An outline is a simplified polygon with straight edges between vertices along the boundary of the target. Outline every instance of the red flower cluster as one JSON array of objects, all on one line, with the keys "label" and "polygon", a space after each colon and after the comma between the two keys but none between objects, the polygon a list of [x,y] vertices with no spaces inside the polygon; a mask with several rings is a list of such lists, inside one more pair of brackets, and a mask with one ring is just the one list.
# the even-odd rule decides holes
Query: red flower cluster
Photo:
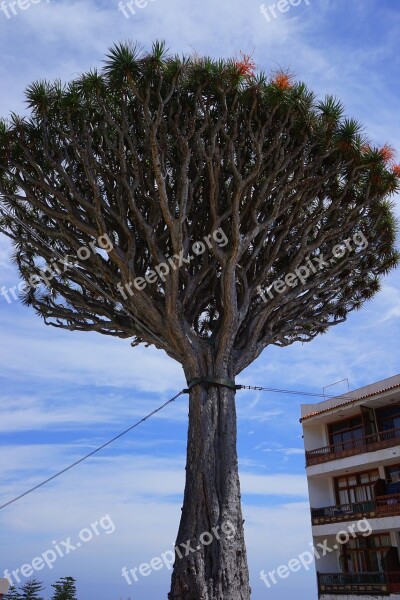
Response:
[{"label": "red flower cluster", "polygon": [[385,163],[390,165],[393,174],[400,178],[400,164],[394,164],[394,160],[396,157],[396,150],[392,147],[387,144],[385,144],[379,151],[380,156]]},{"label": "red flower cluster", "polygon": [[291,88],[293,84],[292,85],[292,81],[293,77],[290,74],[280,71],[273,76],[272,83],[277,86],[280,90],[286,90]]},{"label": "red flower cluster", "polygon": [[[393,174],[400,178],[400,164],[394,164],[394,160],[396,156],[396,150],[391,146],[386,143],[383,147],[378,150],[378,153],[385,164],[391,166],[391,170]],[[371,147],[369,145],[365,145],[360,148],[363,153],[367,153],[371,151]]]},{"label": "red flower cluster", "polygon": [[379,153],[385,163],[389,163],[392,162],[396,155],[396,153],[395,149],[387,144],[385,144],[379,151]]},{"label": "red flower cluster", "polygon": [[252,60],[250,55],[246,55],[241,52],[241,58],[235,61],[235,65],[238,70],[240,75],[246,77],[252,77],[255,75],[256,63]]},{"label": "red flower cluster", "polygon": [[399,164],[392,166],[392,171],[396,176],[400,178],[400,164]]}]

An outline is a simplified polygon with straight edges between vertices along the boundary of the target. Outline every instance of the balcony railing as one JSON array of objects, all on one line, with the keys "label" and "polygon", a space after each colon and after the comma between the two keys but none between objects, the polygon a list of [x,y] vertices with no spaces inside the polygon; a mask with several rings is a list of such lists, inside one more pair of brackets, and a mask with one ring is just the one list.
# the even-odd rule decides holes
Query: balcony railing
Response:
[{"label": "balcony railing", "polygon": [[379,496],[375,497],[377,516],[383,516],[400,515],[400,494],[389,494],[391,495]]},{"label": "balcony railing", "polygon": [[400,515],[400,494],[390,494],[392,495],[378,496],[373,500],[366,501],[311,509],[311,517],[313,525],[327,524],[363,518],[369,518]]},{"label": "balcony railing", "polygon": [[311,511],[312,524],[315,525],[340,522],[367,517],[374,517],[376,513],[376,504],[373,500],[369,501],[345,504],[320,508],[312,508]]},{"label": "balcony railing", "polygon": [[313,450],[306,451],[306,465],[308,466],[350,456],[366,452],[369,452],[390,447],[395,446],[400,444],[400,428],[393,429],[346,441]]},{"label": "balcony railing", "polygon": [[355,574],[347,573],[317,573],[319,595],[326,594],[335,594],[340,595],[353,594],[386,596],[398,591],[400,584],[400,572],[381,572],[359,573]]}]

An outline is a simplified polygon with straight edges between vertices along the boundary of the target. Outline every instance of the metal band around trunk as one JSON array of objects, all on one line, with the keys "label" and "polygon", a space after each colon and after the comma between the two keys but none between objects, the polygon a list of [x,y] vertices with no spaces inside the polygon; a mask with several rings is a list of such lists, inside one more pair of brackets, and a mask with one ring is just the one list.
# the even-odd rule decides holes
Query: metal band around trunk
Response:
[{"label": "metal band around trunk", "polygon": [[204,377],[200,378],[197,378],[188,383],[188,388],[184,390],[184,393],[189,393],[190,389],[196,385],[203,385],[207,386],[212,385],[226,387],[230,389],[236,390],[240,388],[240,386],[236,385],[234,381],[209,377]]}]

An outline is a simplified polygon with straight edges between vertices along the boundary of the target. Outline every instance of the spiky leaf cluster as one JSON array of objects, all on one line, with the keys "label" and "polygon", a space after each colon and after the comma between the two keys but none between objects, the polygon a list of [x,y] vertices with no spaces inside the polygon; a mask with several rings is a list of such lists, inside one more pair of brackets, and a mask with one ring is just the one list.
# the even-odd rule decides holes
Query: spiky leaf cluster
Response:
[{"label": "spiky leaf cluster", "polygon": [[[24,118],[14,115],[0,126],[0,230],[14,240],[14,258],[25,282],[62,257],[73,257],[74,267],[53,275],[50,285],[27,286],[22,297],[50,324],[67,329],[90,330],[158,345],[180,362],[195,365],[199,356],[213,347],[216,361],[230,362],[237,374],[269,344],[288,345],[298,340],[307,341],[343,320],[379,290],[379,277],[395,266],[399,258],[394,248],[396,226],[389,198],[399,187],[399,173],[388,164],[388,153],[372,147],[358,122],[345,116],[342,104],[330,96],[318,101],[305,84],[284,73],[254,73],[251,61],[171,56],[158,41],[148,53],[131,44],[117,44],[110,50],[102,71],[93,70],[67,84],[43,81],[31,84],[25,93],[31,116]],[[332,247],[359,234],[368,240],[367,248],[350,250],[295,286],[265,302],[260,295],[278,280],[320,256],[332,257]],[[175,256],[186,258],[166,275],[138,288],[132,284]],[[95,241],[107,234],[113,249],[104,253]],[[78,250],[93,243],[96,248],[87,259],[78,258]],[[193,244],[210,237],[203,253],[193,253]],[[220,229],[228,241],[220,244],[210,235]],[[121,293],[129,284],[134,293]]]}]

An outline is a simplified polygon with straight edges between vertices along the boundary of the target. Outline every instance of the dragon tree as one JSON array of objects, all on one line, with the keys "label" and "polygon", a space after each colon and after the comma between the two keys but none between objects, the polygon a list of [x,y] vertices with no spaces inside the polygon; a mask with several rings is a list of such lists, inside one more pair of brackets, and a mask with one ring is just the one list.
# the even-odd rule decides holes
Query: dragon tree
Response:
[{"label": "dragon tree", "polygon": [[[20,296],[49,325],[67,330],[90,331],[131,340],[131,345],[153,345],[181,364],[190,390],[186,482],[169,600],[249,600],[250,591],[242,515],[236,440],[235,378],[270,345],[285,347],[297,341],[307,342],[341,322],[378,292],[381,277],[397,265],[396,228],[391,197],[399,188],[400,166],[395,164],[393,148],[371,142],[358,122],[346,116],[340,102],[330,95],[321,100],[288,72],[259,72],[248,55],[222,60],[196,56],[180,57],[168,53],[163,43],[156,42],[149,53],[130,43],[112,46],[101,69],[90,71],[68,83],[38,81],[26,88],[27,116],[11,115],[0,124],[0,231],[13,241],[13,257],[21,275]],[[212,542],[194,545],[204,532],[215,531]],[[178,550],[190,540],[190,552]]]}]

